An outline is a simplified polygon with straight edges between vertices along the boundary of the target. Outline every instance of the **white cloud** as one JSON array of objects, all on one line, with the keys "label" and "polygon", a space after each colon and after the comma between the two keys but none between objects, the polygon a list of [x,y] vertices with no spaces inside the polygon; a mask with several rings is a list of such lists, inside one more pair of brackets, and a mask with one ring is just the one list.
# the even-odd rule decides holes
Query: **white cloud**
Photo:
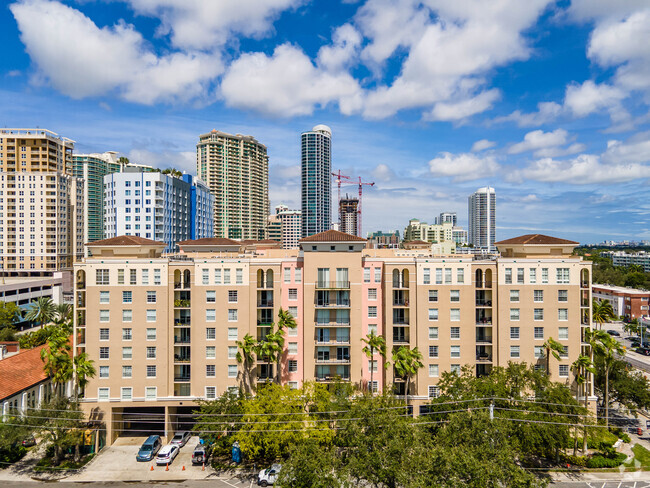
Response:
[{"label": "white cloud", "polygon": [[599,19],[620,19],[648,6],[647,0],[572,0],[569,10],[569,14],[576,19],[581,21]]},{"label": "white cloud", "polygon": [[550,158],[544,158],[534,162],[526,168],[515,171],[508,177],[512,181],[519,181],[526,179],[550,183],[566,183],[575,185],[592,184],[612,184],[628,182],[640,179],[650,178],[650,166],[636,163],[622,164],[604,164],[598,155],[582,154],[572,160],[563,161]]},{"label": "white cloud", "polygon": [[471,152],[479,152],[496,146],[496,142],[490,141],[486,139],[482,139],[477,141],[472,145]]},{"label": "white cloud", "polygon": [[283,11],[301,5],[305,0],[130,0],[126,0],[138,14],[159,18],[162,22],[160,33],[171,33],[171,42],[177,47],[187,49],[213,49],[226,43],[233,34],[240,34],[247,37],[260,37],[270,32],[274,21]]},{"label": "white cloud", "polygon": [[568,133],[565,129],[556,129],[555,131],[549,132],[545,132],[541,130],[536,130],[526,134],[523,141],[512,146],[508,151],[509,154],[518,154],[523,152],[558,146],[564,145],[567,141]]},{"label": "white cloud", "polygon": [[497,88],[482,92],[474,97],[465,99],[457,102],[440,102],[436,103],[430,113],[424,115],[424,120],[441,121],[452,121],[461,120],[490,109],[495,101],[499,99],[501,95]]},{"label": "white cloud", "polygon": [[603,161],[607,163],[635,163],[650,162],[650,132],[636,133],[636,135],[624,142],[613,140],[608,142],[608,146],[602,157]]},{"label": "white cloud", "polygon": [[396,176],[394,172],[390,168],[390,167],[385,164],[381,163],[376,166],[372,172],[373,178],[384,181],[389,181],[394,180]]},{"label": "white cloud", "polygon": [[537,104],[537,111],[529,113],[522,113],[519,109],[506,116],[495,118],[494,123],[504,122],[513,121],[520,127],[534,127],[544,125],[554,120],[562,114],[563,110],[563,106],[555,102],[541,102]]},{"label": "white cloud", "polygon": [[464,153],[455,155],[447,152],[443,152],[437,157],[429,161],[429,168],[432,175],[446,177],[453,177],[454,181],[469,181],[491,176],[495,175],[499,169],[499,165],[493,156],[480,157],[474,154],[468,153]]},{"label": "white cloud", "polygon": [[223,70],[219,57],[202,53],[172,53],[160,57],[150,50],[140,34],[132,26],[121,22],[111,27],[100,28],[90,19],[77,10],[55,1],[41,0],[24,0],[10,6],[21,33],[21,38],[32,60],[38,68],[40,76],[62,93],[73,98],[82,98],[116,91],[125,100],[148,104],[164,101],[185,101],[203,96],[210,81]]},{"label": "white cloud", "polygon": [[339,71],[348,66],[357,53],[362,40],[360,33],[351,24],[345,24],[335,30],[332,39],[334,44],[324,46],[319,50],[318,57],[318,65],[329,71]]},{"label": "white cloud", "polygon": [[615,87],[605,84],[597,84],[589,80],[580,85],[573,84],[568,86],[565,95],[565,105],[576,117],[583,117],[604,108],[613,108],[619,105],[621,100],[627,96],[623,91]]},{"label": "white cloud", "polygon": [[347,73],[331,73],[315,66],[302,50],[289,44],[284,44],[276,48],[272,56],[261,53],[246,53],[233,62],[223,78],[221,86],[221,93],[229,106],[256,111],[273,116],[286,117],[311,114],[316,106],[323,107],[332,102],[338,103],[342,113],[349,113],[359,108],[361,101],[361,90],[356,80]]}]

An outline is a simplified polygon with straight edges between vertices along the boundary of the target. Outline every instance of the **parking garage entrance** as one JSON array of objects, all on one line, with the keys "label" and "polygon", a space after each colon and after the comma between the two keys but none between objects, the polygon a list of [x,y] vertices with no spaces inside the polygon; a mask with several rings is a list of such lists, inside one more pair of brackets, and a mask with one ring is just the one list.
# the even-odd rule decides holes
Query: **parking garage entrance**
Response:
[{"label": "parking garage entrance", "polygon": [[144,437],[151,435],[165,436],[165,407],[126,407],[120,410],[115,408],[113,411],[113,428],[117,436]]}]

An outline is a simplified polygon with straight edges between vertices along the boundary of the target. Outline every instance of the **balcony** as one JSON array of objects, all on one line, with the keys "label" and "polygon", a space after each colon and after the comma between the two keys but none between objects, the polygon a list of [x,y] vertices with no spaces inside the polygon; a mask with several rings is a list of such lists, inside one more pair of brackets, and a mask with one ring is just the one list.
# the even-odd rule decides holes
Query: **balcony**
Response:
[{"label": "balcony", "polygon": [[401,299],[403,300],[394,300],[393,302],[393,306],[400,307],[408,307],[409,305],[409,301],[405,299]]},{"label": "balcony", "polygon": [[335,376],[327,375],[324,376],[318,375],[314,378],[318,382],[322,382],[343,381],[350,381],[350,376],[343,376],[333,375]]},{"label": "balcony", "polygon": [[327,290],[350,289],[350,281],[317,281],[316,285],[316,289]]},{"label": "balcony", "polygon": [[328,322],[316,322],[315,326],[318,327],[347,327],[351,326],[349,321],[343,322],[335,321],[332,321]]},{"label": "balcony", "polygon": [[395,319],[394,317],[392,324],[393,322],[393,325],[402,326],[408,326],[409,324],[409,319],[407,318],[399,318]]},{"label": "balcony", "polygon": [[174,321],[174,325],[177,326],[190,326],[190,317],[182,317],[180,318],[175,318]]},{"label": "balcony", "polygon": [[263,282],[259,282],[258,280],[257,284],[257,288],[260,289],[273,289],[273,282],[271,281]]},{"label": "balcony", "polygon": [[479,363],[491,363],[492,361],[492,355],[487,353],[478,353],[476,356],[476,361]]},{"label": "balcony", "polygon": [[408,345],[410,341],[409,340],[408,338],[401,336],[399,337],[394,337],[393,340],[393,344],[398,345]]},{"label": "balcony", "polygon": [[318,346],[329,346],[327,345],[334,346],[346,346],[350,345],[350,341],[349,338],[347,339],[341,340],[333,339],[325,341],[326,340],[316,340],[315,343]]},{"label": "balcony", "polygon": [[175,336],[174,339],[174,344],[190,344],[191,342],[190,338],[188,335],[187,337],[183,336]]},{"label": "balcony", "polygon": [[480,335],[476,337],[476,343],[478,344],[482,344],[491,345],[492,343],[492,337],[490,336],[486,336]]},{"label": "balcony", "polygon": [[350,301],[348,300],[342,300],[330,302],[331,301],[320,301],[320,300],[316,302],[316,308],[349,308],[350,306]]},{"label": "balcony", "polygon": [[316,364],[322,365],[331,364],[349,364],[350,362],[350,358],[348,357],[346,358],[340,358],[342,359],[334,358],[316,358]]},{"label": "balcony", "polygon": [[275,305],[273,305],[273,300],[259,300],[257,303],[257,307],[260,308],[271,308]]},{"label": "balcony", "polygon": [[393,285],[393,289],[407,289],[409,288],[408,283],[400,280],[393,280],[392,285]]},{"label": "balcony", "polygon": [[481,307],[491,307],[492,305],[492,300],[477,299],[476,302],[476,306]]},{"label": "balcony", "polygon": [[175,299],[174,302],[174,307],[177,308],[190,308],[191,304],[191,300],[187,299]]},{"label": "balcony", "polygon": [[191,381],[191,377],[188,375],[175,375],[174,377],[174,381],[177,382],[189,382]]},{"label": "balcony", "polygon": [[485,318],[478,318],[476,321],[476,326],[492,326],[492,319],[491,317],[487,317]]}]

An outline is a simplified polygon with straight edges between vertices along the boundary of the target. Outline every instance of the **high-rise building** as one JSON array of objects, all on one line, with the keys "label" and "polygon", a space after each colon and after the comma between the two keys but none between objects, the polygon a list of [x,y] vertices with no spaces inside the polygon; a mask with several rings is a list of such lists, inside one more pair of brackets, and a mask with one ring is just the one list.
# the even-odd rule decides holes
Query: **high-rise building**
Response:
[{"label": "high-rise building", "polygon": [[122,171],[123,163],[119,162],[117,152],[110,151],[100,154],[73,154],[73,176],[84,180],[84,222],[86,243],[104,239],[104,224],[103,220],[104,196],[103,178],[108,174]]},{"label": "high-rise building", "polygon": [[[543,345],[551,336],[565,347],[564,352],[548,361],[550,379],[568,384],[574,395],[594,401],[592,380],[577,385],[571,365],[580,354],[590,354],[582,339],[591,326],[591,262],[571,253],[578,243],[542,235],[528,235],[496,243],[502,255],[489,260],[471,256],[439,256],[426,249],[365,249],[365,239],[331,230],[302,239],[298,250],[263,248],[245,255],[242,243],[223,238],[205,239],[180,243],[182,258],[160,255],[167,244],[127,235],[90,244],[92,256],[75,265],[75,354],[86,352],[99,372],[90,379],[80,402],[85,412],[102,410],[109,443],[129,428],[122,418],[168,435],[180,413],[191,423],[191,413],[200,399],[214,399],[228,391],[238,391],[247,373],[236,359],[237,343],[248,334],[257,339],[266,336],[281,306],[296,318],[297,327],[286,332],[282,363],[282,383],[296,388],[308,380],[326,384],[339,381],[407,395],[416,412],[437,394],[441,376],[469,365],[477,376],[488,374],[495,367],[518,361],[543,369],[548,366]],[[402,346],[423,351],[423,367],[414,375],[407,393],[406,384],[378,352],[373,359],[365,356],[361,339],[371,333],[384,337],[389,353]],[[252,384],[276,377],[277,368],[260,357],[252,363]],[[160,414],[154,426],[151,413]],[[375,371],[372,386],[370,371]]]},{"label": "high-rise building", "polygon": [[44,129],[0,129],[0,204],[4,210],[0,219],[0,265],[5,273],[24,275],[47,275],[54,271],[71,267],[74,260],[83,257],[84,231],[83,215],[84,201],[84,188],[83,181],[72,176],[72,153],[75,142]]},{"label": "high-rise building", "polygon": [[296,249],[299,247],[299,243],[301,236],[301,232],[302,212],[299,210],[292,210],[287,208],[279,213],[281,224],[281,233],[282,247],[285,249]]},{"label": "high-rise building", "polygon": [[468,231],[459,227],[452,227],[452,239],[458,246],[462,245],[466,245],[468,242]]},{"label": "high-rise building", "polygon": [[197,239],[212,237],[212,220],[213,198],[205,184],[196,177],[185,175],[181,178],[156,172],[125,172],[111,174],[104,176],[104,233],[109,238],[126,235],[153,239],[166,245],[165,252],[176,251],[178,242],[188,240],[193,236]]},{"label": "high-rise building", "polygon": [[442,212],[439,216],[435,223],[438,224],[451,223],[453,227],[457,226],[457,216],[456,212]]},{"label": "high-rise building", "polygon": [[346,194],[345,198],[341,198],[339,202],[339,216],[340,228],[339,230],[347,234],[356,235],[358,236],[359,232],[358,223],[358,214],[359,198],[351,198]]},{"label": "high-rise building", "polygon": [[267,148],[253,137],[239,134],[233,135],[213,130],[209,133],[200,135],[197,147],[197,174],[208,186],[214,197],[214,236],[235,239],[258,239],[263,238],[270,210],[269,195],[269,178]]},{"label": "high-rise building", "polygon": [[301,180],[302,202],[302,238],[329,230],[331,226],[331,143],[332,131],[327,125],[317,125],[310,131],[301,134]]},{"label": "high-rise building", "polygon": [[476,248],[484,248],[493,251],[496,238],[496,197],[494,188],[488,186],[479,189],[474,193],[468,197],[469,242]]}]

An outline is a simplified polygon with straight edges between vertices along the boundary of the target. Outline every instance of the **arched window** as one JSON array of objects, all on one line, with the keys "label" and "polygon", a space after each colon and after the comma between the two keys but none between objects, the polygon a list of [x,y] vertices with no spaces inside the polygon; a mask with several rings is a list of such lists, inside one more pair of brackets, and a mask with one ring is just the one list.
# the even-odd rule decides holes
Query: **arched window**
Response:
[{"label": "arched window", "polygon": [[475,285],[477,288],[481,288],[483,285],[483,273],[481,269],[477,269],[475,275]]}]

